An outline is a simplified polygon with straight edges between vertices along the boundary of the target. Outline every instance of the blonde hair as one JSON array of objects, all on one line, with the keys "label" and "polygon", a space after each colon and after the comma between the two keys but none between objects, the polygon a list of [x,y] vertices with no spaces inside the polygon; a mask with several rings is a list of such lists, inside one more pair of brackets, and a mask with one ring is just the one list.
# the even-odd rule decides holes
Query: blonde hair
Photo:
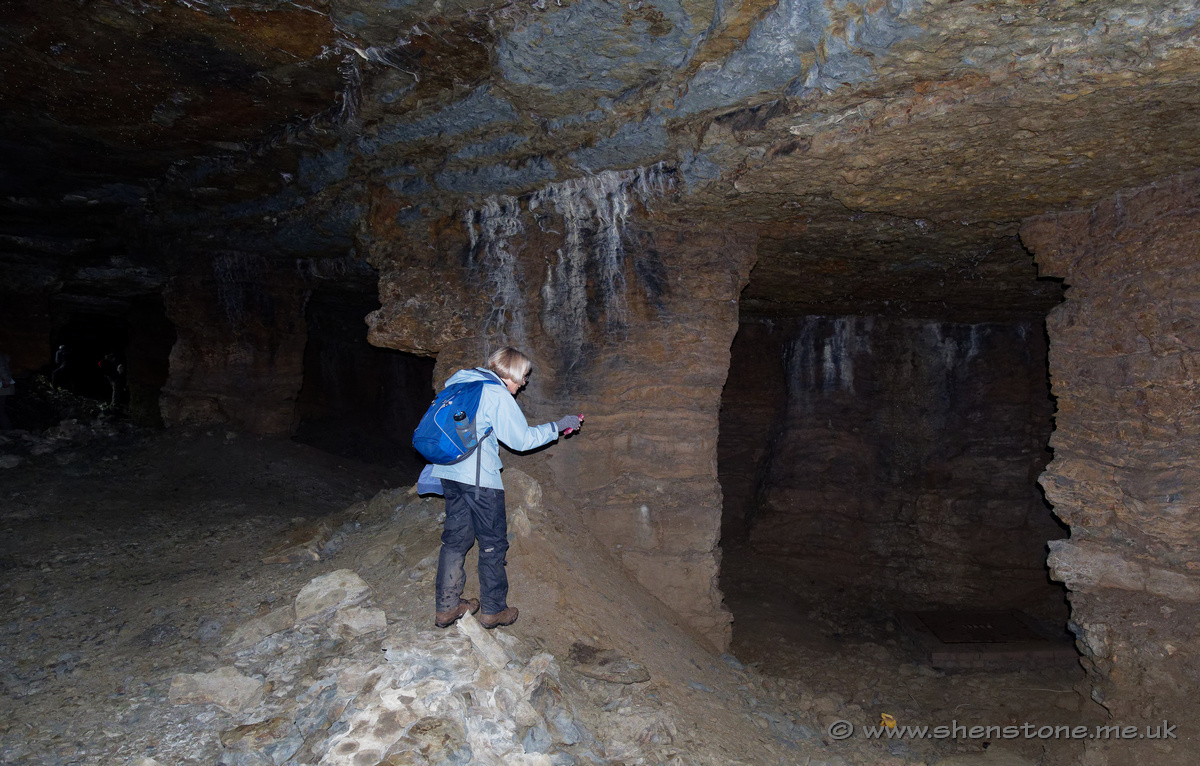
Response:
[{"label": "blonde hair", "polygon": [[533,363],[526,355],[514,348],[506,346],[492,353],[487,360],[486,367],[502,378],[515,382],[522,382],[532,369]]}]

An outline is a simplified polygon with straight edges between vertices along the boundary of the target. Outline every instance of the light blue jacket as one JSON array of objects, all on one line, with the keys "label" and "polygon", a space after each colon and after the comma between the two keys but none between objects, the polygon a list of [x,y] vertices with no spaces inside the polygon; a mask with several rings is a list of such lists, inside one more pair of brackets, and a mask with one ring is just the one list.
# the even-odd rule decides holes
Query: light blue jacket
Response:
[{"label": "light blue jacket", "polygon": [[[484,385],[476,416],[476,432],[483,435],[490,426],[494,432],[484,440],[478,449],[482,453],[479,482],[482,488],[504,489],[500,474],[502,467],[497,439],[513,450],[519,452],[531,450],[556,439],[559,433],[554,422],[530,427],[523,413],[505,385]],[[473,452],[468,458],[452,465],[433,465],[432,477],[446,479],[475,486],[477,457]],[[490,371],[473,369],[456,372],[445,385],[484,379],[500,380]]]}]

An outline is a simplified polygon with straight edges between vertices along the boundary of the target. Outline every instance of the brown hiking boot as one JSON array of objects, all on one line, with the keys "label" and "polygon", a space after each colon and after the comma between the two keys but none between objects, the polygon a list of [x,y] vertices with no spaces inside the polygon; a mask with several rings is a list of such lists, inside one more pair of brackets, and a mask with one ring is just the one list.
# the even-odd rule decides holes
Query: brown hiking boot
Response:
[{"label": "brown hiking boot", "polygon": [[479,618],[479,623],[486,629],[492,629],[498,627],[511,625],[518,619],[518,609],[514,607],[508,607],[497,614],[482,614]]},{"label": "brown hiking boot", "polygon": [[445,612],[437,612],[435,616],[435,626],[439,628],[447,628],[468,612],[472,614],[476,613],[480,607],[480,603],[478,599],[461,599],[458,605],[454,608]]}]

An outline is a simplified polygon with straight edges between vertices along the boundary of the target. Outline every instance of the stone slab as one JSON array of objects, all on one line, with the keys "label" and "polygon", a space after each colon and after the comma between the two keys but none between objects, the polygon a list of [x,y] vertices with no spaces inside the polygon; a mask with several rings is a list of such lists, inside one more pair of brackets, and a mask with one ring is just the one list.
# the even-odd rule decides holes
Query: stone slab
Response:
[{"label": "stone slab", "polygon": [[225,654],[233,654],[253,647],[266,638],[290,628],[295,624],[295,611],[292,605],[287,605],[260,617],[247,622],[237,628],[221,650]]},{"label": "stone slab", "polygon": [[359,604],[371,596],[371,587],[351,570],[343,569],[315,578],[302,588],[295,601],[295,614],[297,623],[323,622],[331,618],[338,609]]},{"label": "stone slab", "polygon": [[642,664],[623,656],[614,650],[597,648],[577,641],[571,648],[568,657],[573,668],[583,675],[612,683],[629,684],[645,682],[650,680],[650,674]]},{"label": "stone slab", "polygon": [[387,622],[384,610],[376,608],[353,606],[337,610],[332,620],[331,627],[333,631],[346,637],[356,637],[387,629]]},{"label": "stone slab", "polygon": [[272,547],[262,559],[263,563],[271,564],[296,563],[306,561],[317,561],[321,560],[320,549],[332,536],[332,528],[326,521],[313,524],[306,524],[292,531],[282,540]]},{"label": "stone slab", "polygon": [[215,704],[230,713],[236,713],[254,706],[263,700],[264,682],[243,675],[230,665],[209,673],[179,674],[173,678],[168,694],[168,700],[175,704]]},{"label": "stone slab", "polygon": [[[930,665],[942,670],[989,669],[1019,669],[1075,665],[1078,661],[1078,654],[1071,639],[1048,636],[1028,617],[1017,611],[1007,610],[998,612],[907,612],[900,615],[900,623]],[[986,623],[1008,626],[1008,630],[993,631],[992,641],[987,640],[988,629],[982,626]],[[1014,623],[1021,625],[1023,630],[1013,628]],[[950,639],[944,641],[940,634]],[[929,624],[937,627],[937,633]]]}]

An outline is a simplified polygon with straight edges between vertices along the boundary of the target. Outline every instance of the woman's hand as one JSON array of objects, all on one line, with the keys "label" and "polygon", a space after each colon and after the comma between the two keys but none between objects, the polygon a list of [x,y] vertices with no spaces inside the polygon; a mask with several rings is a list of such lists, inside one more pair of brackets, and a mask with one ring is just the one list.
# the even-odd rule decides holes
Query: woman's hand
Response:
[{"label": "woman's hand", "polygon": [[568,415],[559,419],[555,424],[560,435],[566,436],[581,428],[585,416],[582,414],[578,415]]}]

